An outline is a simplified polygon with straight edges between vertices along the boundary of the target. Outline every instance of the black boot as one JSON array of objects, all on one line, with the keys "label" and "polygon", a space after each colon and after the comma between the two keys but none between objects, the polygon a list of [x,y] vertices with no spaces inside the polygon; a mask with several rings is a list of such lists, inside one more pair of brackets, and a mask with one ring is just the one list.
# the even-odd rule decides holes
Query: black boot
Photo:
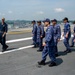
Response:
[{"label": "black boot", "polygon": [[68,50],[68,49],[63,52],[68,53],[72,52],[70,51],[72,50]]},{"label": "black boot", "polygon": [[56,54],[55,53],[55,57],[58,57],[60,55]]},{"label": "black boot", "polygon": [[72,44],[70,47],[74,47]]},{"label": "black boot", "polygon": [[38,65],[45,65],[45,61],[41,60],[43,61],[38,62]]},{"label": "black boot", "polygon": [[2,48],[2,52],[6,51],[9,46],[6,45],[6,46]]},{"label": "black boot", "polygon": [[38,50],[37,51],[37,52],[41,52],[44,51],[40,49]]},{"label": "black boot", "polygon": [[71,53],[71,50],[68,50],[67,53]]},{"label": "black boot", "polygon": [[34,48],[36,48],[36,46],[31,47]]},{"label": "black boot", "polygon": [[6,50],[9,46],[6,45]]},{"label": "black boot", "polygon": [[57,66],[56,65],[56,63],[55,62],[51,62],[49,65],[49,67]]},{"label": "black boot", "polygon": [[3,47],[2,52],[5,52],[7,50],[4,48]]}]

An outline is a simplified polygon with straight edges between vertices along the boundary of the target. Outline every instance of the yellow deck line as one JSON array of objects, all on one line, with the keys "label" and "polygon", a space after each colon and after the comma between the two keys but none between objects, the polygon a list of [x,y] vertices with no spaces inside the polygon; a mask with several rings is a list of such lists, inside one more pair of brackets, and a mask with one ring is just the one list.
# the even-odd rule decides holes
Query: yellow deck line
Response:
[{"label": "yellow deck line", "polygon": [[27,33],[32,31],[30,30],[25,30],[21,31],[9,31],[8,34],[14,34],[12,35],[17,34],[22,34]]}]

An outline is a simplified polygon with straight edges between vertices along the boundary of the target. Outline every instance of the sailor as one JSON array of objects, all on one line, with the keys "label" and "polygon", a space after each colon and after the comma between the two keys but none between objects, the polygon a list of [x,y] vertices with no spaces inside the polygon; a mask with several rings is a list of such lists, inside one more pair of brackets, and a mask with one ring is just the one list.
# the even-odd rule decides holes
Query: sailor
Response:
[{"label": "sailor", "polygon": [[34,20],[32,21],[33,27],[32,33],[33,39],[33,43],[34,47],[32,48],[36,48],[37,44],[37,28],[36,21]]},{"label": "sailor", "polygon": [[44,31],[44,27],[41,23],[41,21],[37,21],[37,26],[38,24],[37,29],[37,41],[39,46],[39,50],[36,50],[39,52],[43,50],[42,43],[43,43],[43,39]]},{"label": "sailor", "polygon": [[74,31],[73,29],[74,33],[73,35],[74,35],[72,39],[71,47],[74,47],[75,39],[75,21],[73,22],[74,26]]},{"label": "sailor", "polygon": [[51,21],[53,22],[52,23],[54,31],[54,38],[55,48],[54,46],[55,54],[56,58],[58,55],[58,49],[57,45],[60,40],[61,36],[61,30],[60,25],[57,24],[57,20],[55,19]]},{"label": "sailor", "polygon": [[51,63],[50,61],[49,67],[57,66],[56,65],[56,60],[54,48],[54,33],[53,26],[50,25],[50,21],[51,20],[47,19],[43,21],[45,22],[44,23],[47,28],[46,31],[45,38],[45,42],[43,44],[44,48],[42,54],[42,59],[39,63],[38,61],[38,65],[45,65],[46,58],[49,53],[49,58],[51,58]]},{"label": "sailor", "polygon": [[71,51],[70,47],[69,42],[71,35],[71,30],[69,22],[67,17],[66,16],[63,20],[64,24],[64,31],[63,35],[64,37],[64,41],[63,42],[66,48],[66,51],[63,52],[69,53],[71,52]]},{"label": "sailor", "polygon": [[2,24],[0,26],[0,34],[2,34],[2,36],[1,43],[3,47],[2,48],[2,52],[6,51],[6,50],[8,47],[8,45],[6,45],[6,34],[8,31],[8,26],[5,22],[5,18],[2,18]]}]

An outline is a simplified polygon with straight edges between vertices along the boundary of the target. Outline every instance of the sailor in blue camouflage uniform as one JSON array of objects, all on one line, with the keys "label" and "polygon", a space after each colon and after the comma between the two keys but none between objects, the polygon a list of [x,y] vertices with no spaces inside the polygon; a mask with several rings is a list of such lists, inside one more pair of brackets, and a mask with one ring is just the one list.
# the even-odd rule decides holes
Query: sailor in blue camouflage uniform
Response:
[{"label": "sailor in blue camouflage uniform", "polygon": [[37,44],[37,28],[36,21],[34,20],[32,21],[33,27],[32,33],[33,39],[33,43],[34,47],[32,48],[36,48]]},{"label": "sailor in blue camouflage uniform", "polygon": [[8,26],[5,22],[5,18],[2,18],[2,23],[0,29],[0,35],[2,32],[2,36],[1,43],[3,47],[2,48],[2,52],[6,51],[6,50],[8,47],[8,45],[6,45],[6,34],[8,31]]},{"label": "sailor in blue camouflage uniform", "polygon": [[37,29],[37,42],[39,46],[39,50],[36,51],[41,52],[43,49],[42,45],[43,41],[44,30],[44,26],[42,25],[41,21],[37,21],[37,26],[38,24]]},{"label": "sailor in blue camouflage uniform", "polygon": [[60,40],[61,36],[61,30],[60,25],[57,24],[57,20],[55,18],[53,21],[52,19],[52,23],[54,30],[54,38],[55,48],[54,46],[55,54],[56,58],[58,55],[58,49],[57,45]]},{"label": "sailor in blue camouflage uniform", "polygon": [[75,21],[73,22],[74,26],[74,31],[73,29],[74,33],[73,35],[71,47],[74,47],[75,39]]},{"label": "sailor in blue camouflage uniform", "polygon": [[50,25],[50,21],[51,20],[47,19],[43,21],[45,22],[44,23],[47,28],[46,30],[45,37],[45,43],[43,43],[44,48],[42,54],[42,59],[39,63],[38,61],[38,65],[45,65],[46,58],[49,53],[49,59],[50,57],[51,61],[49,65],[49,67],[57,66],[56,65],[56,60],[54,48],[54,32],[53,27],[54,26]]},{"label": "sailor in blue camouflage uniform", "polygon": [[67,17],[66,17],[63,19],[64,23],[64,31],[63,35],[64,37],[64,41],[63,42],[66,48],[66,51],[63,52],[70,53],[71,52],[70,45],[69,46],[69,41],[71,37],[71,30],[69,22]]}]

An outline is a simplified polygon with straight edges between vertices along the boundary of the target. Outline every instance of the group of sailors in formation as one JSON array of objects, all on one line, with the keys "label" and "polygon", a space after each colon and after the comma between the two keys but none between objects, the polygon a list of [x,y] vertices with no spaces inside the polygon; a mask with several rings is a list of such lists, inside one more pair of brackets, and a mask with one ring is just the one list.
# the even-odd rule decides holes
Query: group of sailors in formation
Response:
[{"label": "group of sailors in formation", "polygon": [[[37,21],[37,24],[35,20],[32,21],[33,27],[32,33],[33,37],[33,43],[34,47],[33,48],[39,47],[40,48],[36,51],[41,52],[42,52],[42,60],[38,62],[38,65],[45,65],[47,55],[49,55],[49,57],[51,60],[50,65],[49,63],[49,67],[52,67],[57,65],[56,61],[56,57],[58,57],[59,56],[58,51],[58,47],[57,46],[59,41],[60,43],[61,35],[61,28],[59,24],[58,24],[56,19],[54,19],[50,21],[51,20],[47,18],[47,20],[46,18],[43,22],[44,24],[43,26],[41,21]],[[75,46],[74,45],[75,39],[75,26],[74,29],[74,37],[72,39],[72,43],[70,47],[69,42],[69,41],[71,37],[71,29],[68,18],[66,16],[63,20],[64,24],[64,27],[63,32],[64,32],[62,36],[64,37],[64,38],[63,42],[65,47],[66,47],[66,50],[63,52],[70,53],[71,51],[71,47]],[[46,30],[43,28],[46,27]],[[73,23],[74,25],[75,23],[75,22]],[[44,43],[43,41],[44,38]]]},{"label": "group of sailors in formation", "polygon": [[[34,44],[33,48],[39,47],[40,48],[36,51],[41,52],[42,52],[42,60],[38,62],[38,65],[45,65],[47,55],[49,55],[49,57],[51,60],[50,65],[49,63],[49,67],[52,67],[57,65],[56,61],[56,57],[58,57],[59,56],[58,51],[58,45],[57,47],[58,43],[59,41],[60,43],[61,35],[61,28],[59,24],[58,24],[56,19],[54,19],[50,21],[51,20],[47,18],[47,20],[46,18],[43,22],[44,24],[43,26],[41,21],[37,21],[37,24],[35,20],[32,21],[33,27],[32,33],[33,37],[33,46]],[[71,46],[69,45],[69,41],[71,37],[71,29],[68,18],[66,17],[63,19],[64,25],[63,33],[64,31],[63,35],[64,39],[63,41],[64,45],[66,48],[67,49],[63,52],[70,53],[71,51],[71,47],[73,47],[75,42],[75,25],[74,28],[74,34],[72,35],[74,35],[71,42]],[[6,45],[6,34],[8,30],[8,26],[5,22],[5,18],[2,18],[2,23],[0,25],[0,42],[2,45],[2,52],[6,51],[8,47],[8,45]],[[46,27],[46,30],[43,28]],[[73,23],[74,25],[75,23],[75,22]],[[44,43],[43,41],[44,39]]]}]

